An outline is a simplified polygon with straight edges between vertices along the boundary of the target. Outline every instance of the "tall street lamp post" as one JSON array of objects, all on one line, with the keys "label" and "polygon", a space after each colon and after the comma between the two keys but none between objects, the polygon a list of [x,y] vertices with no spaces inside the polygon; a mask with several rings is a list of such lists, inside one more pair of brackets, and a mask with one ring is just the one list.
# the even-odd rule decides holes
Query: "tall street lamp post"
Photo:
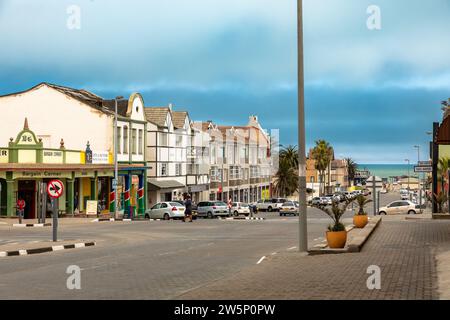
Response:
[{"label": "tall street lamp post", "polygon": [[[422,176],[419,172],[418,175],[418,179],[419,195],[418,193],[419,199],[418,203],[420,207],[420,213],[422,213],[422,189],[420,184],[422,179],[421,180]],[[418,153],[418,157],[417,164],[419,167],[420,159],[420,147],[419,145],[415,145],[414,148],[416,148]],[[422,183],[423,184],[424,184],[423,180]]]},{"label": "tall street lamp post", "polygon": [[298,20],[297,33],[298,31],[298,134],[299,170],[299,251],[305,254],[308,250],[307,225],[306,180],[306,156],[305,121],[304,98],[304,75],[303,52],[303,15],[302,0],[297,0]]},{"label": "tall street lamp post", "polygon": [[122,100],[124,96],[119,96],[115,98],[115,108],[114,129],[114,161],[115,171],[114,178],[115,180],[113,184],[114,190],[114,196],[115,200],[114,211],[115,209],[114,215],[117,220],[118,216],[118,196],[117,192],[118,186],[118,177],[119,179],[118,172],[118,147],[119,143],[118,138],[118,100]]},{"label": "tall street lamp post", "polygon": [[410,161],[409,159],[405,159],[406,163],[407,161],[408,167],[407,166],[408,174],[408,189],[407,187],[408,191],[410,202],[412,199],[411,200],[410,185]]}]

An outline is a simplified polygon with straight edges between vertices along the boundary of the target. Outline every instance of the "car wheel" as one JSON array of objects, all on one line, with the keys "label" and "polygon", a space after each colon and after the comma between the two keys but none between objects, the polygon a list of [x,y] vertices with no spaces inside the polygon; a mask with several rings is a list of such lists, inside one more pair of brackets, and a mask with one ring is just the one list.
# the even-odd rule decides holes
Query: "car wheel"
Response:
[{"label": "car wheel", "polygon": [[380,214],[378,215],[384,215],[382,214],[387,215],[387,213],[383,211],[382,211],[378,213]]},{"label": "car wheel", "polygon": [[238,211],[235,211],[234,213],[234,217],[235,215],[236,217],[240,215],[239,214]]},{"label": "car wheel", "polygon": [[211,219],[213,218],[213,216],[212,212],[208,212],[207,215],[208,218]]},{"label": "car wheel", "polygon": [[150,218],[149,214],[146,214],[145,217],[145,219],[149,220]]},{"label": "car wheel", "polygon": [[415,214],[417,213],[413,210],[409,210],[411,211],[408,211],[408,215],[411,214]]},{"label": "car wheel", "polygon": [[268,208],[268,212],[272,212],[273,210],[273,209],[270,205]]},{"label": "car wheel", "polygon": [[165,213],[164,216],[164,220],[170,220],[170,215],[167,213]]}]

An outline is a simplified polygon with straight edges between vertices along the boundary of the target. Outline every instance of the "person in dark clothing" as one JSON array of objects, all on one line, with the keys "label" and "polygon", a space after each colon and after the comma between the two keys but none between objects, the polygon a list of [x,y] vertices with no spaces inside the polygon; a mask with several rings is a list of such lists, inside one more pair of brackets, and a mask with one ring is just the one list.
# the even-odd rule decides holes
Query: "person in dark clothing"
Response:
[{"label": "person in dark clothing", "polygon": [[185,217],[184,221],[187,222],[193,222],[192,213],[192,203],[190,195],[189,194],[186,196],[185,203]]}]

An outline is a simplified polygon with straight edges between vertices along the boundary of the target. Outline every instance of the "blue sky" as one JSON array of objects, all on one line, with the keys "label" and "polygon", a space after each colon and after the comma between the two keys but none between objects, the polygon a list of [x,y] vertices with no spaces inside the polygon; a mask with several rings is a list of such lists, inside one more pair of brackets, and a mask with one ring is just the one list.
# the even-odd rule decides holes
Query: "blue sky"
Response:
[{"label": "blue sky", "polygon": [[[86,89],[108,98],[137,91],[142,93],[147,106],[174,104],[175,109],[187,109],[195,120],[211,120],[225,124],[245,124],[249,114],[257,114],[265,128],[280,129],[280,139],[283,144],[296,144],[297,63],[296,58],[296,0],[178,0],[152,1],[88,0],[83,1],[41,0],[0,0],[0,94],[22,90],[44,81]],[[450,16],[450,1],[446,0],[370,0],[305,0],[304,11],[307,139],[308,147],[319,138],[331,141],[338,156],[350,156],[360,163],[402,163],[405,158],[417,159],[413,145],[420,144],[423,150],[421,158],[427,157],[428,138],[425,132],[430,130],[433,122],[441,119],[440,101],[450,97],[450,30],[448,23]],[[381,30],[369,30],[366,26],[368,5],[378,5],[381,10]],[[77,4],[81,10],[81,30],[67,29],[67,6]]]}]

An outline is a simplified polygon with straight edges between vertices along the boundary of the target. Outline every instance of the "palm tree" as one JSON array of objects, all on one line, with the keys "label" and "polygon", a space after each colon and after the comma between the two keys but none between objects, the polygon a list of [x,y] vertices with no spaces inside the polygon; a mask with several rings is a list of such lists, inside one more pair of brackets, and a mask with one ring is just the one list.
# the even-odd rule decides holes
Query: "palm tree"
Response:
[{"label": "palm tree", "polygon": [[357,202],[359,207],[359,211],[358,211],[357,215],[366,215],[365,211],[364,213],[364,208],[368,203],[372,202],[372,200],[368,198],[361,194],[356,197],[356,202]]},{"label": "palm tree", "polygon": [[354,184],[355,174],[356,176],[356,171],[358,166],[356,162],[351,158],[346,158],[345,161],[346,161],[348,176],[348,180],[350,183],[350,185]]},{"label": "palm tree", "polygon": [[332,159],[333,150],[329,143],[324,140],[317,140],[315,146],[312,151],[312,156],[315,161],[315,169],[319,172],[320,182],[320,192],[323,196],[323,183],[325,179],[325,172],[329,166]]},{"label": "palm tree", "polygon": [[288,165],[292,167],[293,168],[298,169],[299,164],[298,151],[297,146],[294,146],[290,145],[286,147],[282,146],[282,150],[280,152],[280,161],[286,161]]},{"label": "palm tree", "polygon": [[280,162],[278,170],[275,176],[274,187],[275,192],[280,196],[284,197],[292,195],[298,188],[298,175],[296,169],[294,169],[286,159],[280,159]]}]

